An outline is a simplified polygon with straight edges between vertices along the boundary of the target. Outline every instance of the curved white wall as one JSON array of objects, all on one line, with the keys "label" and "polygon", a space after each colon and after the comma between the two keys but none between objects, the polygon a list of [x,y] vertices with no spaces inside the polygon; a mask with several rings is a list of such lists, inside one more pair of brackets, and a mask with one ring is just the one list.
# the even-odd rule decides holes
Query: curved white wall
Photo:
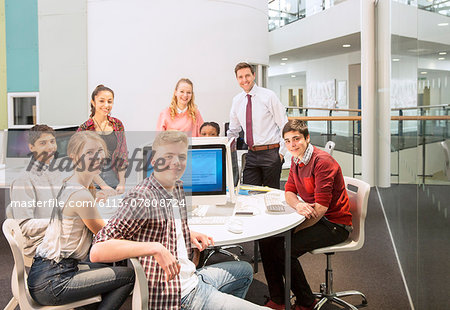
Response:
[{"label": "curved white wall", "polygon": [[220,123],[228,121],[232,97],[240,91],[234,75],[234,67],[240,60],[268,65],[267,1],[253,0],[208,0],[173,1],[161,0],[88,0],[88,86],[90,92],[99,82],[109,86],[117,93],[113,114],[123,121],[127,130],[154,130],[158,116],[161,110],[169,105],[177,79],[187,77],[193,81],[196,101],[205,121],[216,121]]}]

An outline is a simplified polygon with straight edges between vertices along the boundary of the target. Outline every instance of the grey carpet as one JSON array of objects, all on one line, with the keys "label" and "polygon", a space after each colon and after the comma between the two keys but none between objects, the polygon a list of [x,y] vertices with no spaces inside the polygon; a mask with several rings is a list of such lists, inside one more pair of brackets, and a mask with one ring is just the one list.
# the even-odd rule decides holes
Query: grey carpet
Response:
[{"label": "grey carpet", "polygon": [[[394,309],[398,310],[410,309],[406,294],[388,233],[387,228],[376,193],[373,188],[369,200],[368,215],[366,221],[366,241],[364,247],[358,251],[346,253],[339,253],[333,256],[334,282],[335,290],[357,289],[366,294],[369,303],[366,309]],[[12,296],[10,289],[10,279],[13,263],[9,248],[2,234],[0,240],[0,284],[3,289],[0,292],[0,308],[3,308]],[[320,283],[324,281],[324,273],[326,262],[325,255],[315,255],[307,254],[300,258],[311,286],[314,290],[318,290]],[[265,300],[264,295],[268,294],[263,271],[260,263],[258,273],[254,275],[254,280],[247,295],[247,299],[261,305]],[[245,252],[241,259],[250,261],[253,254],[253,243],[244,244]],[[211,263],[228,259],[217,253],[212,259]],[[362,300],[352,297],[346,300],[358,305]],[[332,305],[327,305],[322,309],[340,309],[339,307]],[[129,300],[121,309],[131,309]],[[423,310],[432,308],[419,308]]]}]

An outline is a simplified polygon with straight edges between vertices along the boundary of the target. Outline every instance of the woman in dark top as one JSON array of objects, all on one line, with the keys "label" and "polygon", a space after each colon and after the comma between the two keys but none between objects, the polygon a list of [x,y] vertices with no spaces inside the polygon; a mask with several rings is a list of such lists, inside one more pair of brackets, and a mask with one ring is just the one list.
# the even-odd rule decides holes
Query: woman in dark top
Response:
[{"label": "woman in dark top", "polygon": [[114,94],[113,90],[103,85],[98,85],[94,90],[91,96],[91,114],[89,119],[79,127],[78,131],[86,130],[95,131],[99,134],[105,142],[110,155],[107,161],[107,165],[102,169],[102,173],[93,180],[101,189],[106,191],[110,195],[118,194],[122,194],[125,190],[125,174],[128,163],[128,153],[123,124],[119,119],[109,116],[114,103]]}]

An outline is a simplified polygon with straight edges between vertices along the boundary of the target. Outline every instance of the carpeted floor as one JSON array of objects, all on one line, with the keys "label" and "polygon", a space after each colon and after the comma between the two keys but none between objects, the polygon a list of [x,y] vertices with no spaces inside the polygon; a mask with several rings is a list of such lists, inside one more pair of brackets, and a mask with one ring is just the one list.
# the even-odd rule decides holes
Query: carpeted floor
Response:
[{"label": "carpeted floor", "polygon": [[[389,235],[376,192],[373,188],[369,200],[368,214],[366,221],[366,239],[364,247],[358,251],[346,253],[338,253],[333,257],[334,285],[334,290],[344,290],[355,289],[365,293],[368,299],[368,305],[365,309],[393,309],[397,310],[410,309],[409,304]],[[12,296],[10,289],[10,278],[13,262],[11,253],[4,237],[0,235],[0,288],[0,309],[4,307]],[[313,290],[318,290],[320,283],[324,281],[324,272],[326,264],[325,255],[315,255],[307,254],[300,258],[308,279]],[[258,273],[254,275],[254,280],[247,295],[247,299],[258,304],[263,304],[265,297],[268,293],[263,270],[260,262]],[[242,257],[243,260],[250,261],[253,254],[253,243],[244,243],[245,253]],[[217,253],[209,262],[213,263],[222,260],[229,259]],[[352,297],[346,300],[358,305],[362,300]],[[121,309],[131,309],[130,299]],[[322,309],[341,309],[333,305],[327,305]],[[433,309],[431,308],[419,308],[423,309]],[[0,201],[3,202],[3,196]]]}]

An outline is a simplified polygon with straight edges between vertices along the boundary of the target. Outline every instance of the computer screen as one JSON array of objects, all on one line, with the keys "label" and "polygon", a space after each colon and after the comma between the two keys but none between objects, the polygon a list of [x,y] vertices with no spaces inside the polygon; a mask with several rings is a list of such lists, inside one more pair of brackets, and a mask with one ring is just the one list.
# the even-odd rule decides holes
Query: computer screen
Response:
[{"label": "computer screen", "polygon": [[[209,204],[214,204],[219,205],[226,204],[227,200],[227,190],[229,193],[229,198],[232,202],[235,199],[234,190],[239,181],[239,171],[236,150],[232,151],[230,147],[230,143],[226,137],[196,137],[192,139],[192,146],[189,147],[188,154],[188,158],[186,170],[181,179],[187,196],[192,196],[192,205]],[[151,164],[151,160],[153,155],[151,146],[147,146],[143,148],[143,178],[149,177],[154,170]]]},{"label": "computer screen", "polygon": [[[7,158],[27,158],[31,156],[31,153],[28,146],[28,136],[29,128],[9,128],[7,136]],[[59,126],[55,128],[55,135],[57,146],[57,157],[59,158],[67,156],[67,146],[71,136],[75,133],[79,126],[67,126],[63,127]]]},{"label": "computer screen", "polygon": [[67,149],[68,143],[73,134],[75,133],[78,128],[78,126],[70,126],[72,127],[56,128],[55,131],[55,135],[57,146],[57,158],[61,158],[67,156]]},{"label": "computer screen", "polygon": [[192,196],[206,195],[226,194],[226,174],[225,170],[226,164],[226,145],[210,145],[193,145],[188,154],[188,163],[184,174],[181,179],[183,182],[183,186],[186,192],[192,192]]},{"label": "computer screen", "polygon": [[28,133],[29,129],[22,129],[24,128],[19,129],[13,128],[15,129],[8,129],[7,140],[7,158],[25,158],[30,157],[31,154],[28,145]]},{"label": "computer screen", "polygon": [[[210,144],[206,145],[193,145],[188,151],[188,157],[186,170],[181,179],[183,181],[183,185],[186,195],[192,193],[192,195],[222,194],[226,193],[226,175],[225,171],[226,163],[226,146],[218,144]],[[153,155],[151,145],[143,148],[144,169],[144,178],[149,177],[154,170],[151,161]]]}]

